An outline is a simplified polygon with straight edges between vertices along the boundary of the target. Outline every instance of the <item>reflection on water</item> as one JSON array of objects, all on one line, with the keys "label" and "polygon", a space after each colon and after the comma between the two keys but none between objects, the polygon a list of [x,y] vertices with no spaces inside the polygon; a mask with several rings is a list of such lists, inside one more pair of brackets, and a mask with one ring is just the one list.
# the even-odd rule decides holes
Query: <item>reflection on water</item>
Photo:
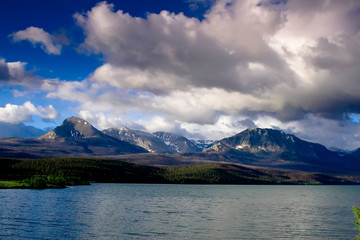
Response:
[{"label": "reflection on water", "polygon": [[112,239],[302,239],[351,239],[356,235],[352,222],[354,220],[351,207],[360,205],[360,186],[304,186],[196,185],[94,184],[90,186],[78,186],[66,189],[28,190],[0,190],[0,239]]}]

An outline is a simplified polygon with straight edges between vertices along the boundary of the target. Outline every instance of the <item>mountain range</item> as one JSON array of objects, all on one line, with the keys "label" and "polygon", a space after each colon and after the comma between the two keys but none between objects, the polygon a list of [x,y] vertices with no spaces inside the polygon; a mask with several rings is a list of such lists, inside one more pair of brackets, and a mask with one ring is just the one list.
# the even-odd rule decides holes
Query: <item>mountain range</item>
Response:
[{"label": "mountain range", "polygon": [[163,132],[150,133],[143,131],[130,129],[125,127],[108,129],[101,131],[92,126],[88,121],[75,117],[67,118],[60,126],[39,137],[30,139],[18,138],[10,138],[0,139],[0,157],[29,158],[80,156],[110,157],[133,162],[145,163],[149,165],[184,165],[217,162],[223,162],[239,164],[249,166],[308,171],[360,171],[360,149],[348,154],[339,154],[319,144],[308,142],[278,130],[271,129],[251,128],[243,131],[231,137],[216,141],[192,141],[182,136],[171,133]]},{"label": "mountain range", "polygon": [[121,140],[126,141],[130,143],[141,147],[145,149],[150,152],[161,153],[176,153],[195,152],[199,152],[203,150],[198,147],[192,142],[188,139],[182,136],[176,134],[164,132],[160,132],[150,133],[143,131],[138,130],[134,130],[124,127],[118,128],[112,128],[103,130],[103,133]]},{"label": "mountain range", "polygon": [[114,138],[103,133],[84,120],[76,117],[71,117],[64,120],[62,124],[49,132],[39,137],[30,139],[18,138],[8,138],[0,140],[0,156],[5,157],[39,158],[46,157],[73,156],[102,156],[115,155],[127,153],[144,153],[148,151],[143,148],[118,139]]}]

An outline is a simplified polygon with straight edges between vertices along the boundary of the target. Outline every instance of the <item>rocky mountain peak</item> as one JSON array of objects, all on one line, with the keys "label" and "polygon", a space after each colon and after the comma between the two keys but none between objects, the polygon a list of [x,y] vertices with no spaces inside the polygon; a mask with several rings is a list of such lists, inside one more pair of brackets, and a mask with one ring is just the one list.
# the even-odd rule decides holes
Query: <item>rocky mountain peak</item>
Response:
[{"label": "rocky mountain peak", "polygon": [[191,139],[190,141],[196,145],[198,147],[203,150],[204,150],[210,147],[216,143],[218,141],[214,140],[210,140],[196,139]]},{"label": "rocky mountain peak", "polygon": [[298,146],[303,144],[301,140],[294,136],[284,133],[283,131],[271,129],[249,128],[231,137],[223,139],[212,146],[209,150],[221,151],[225,151],[229,149],[233,149],[250,152],[258,152],[262,151],[265,152],[280,153],[286,151],[295,151]]},{"label": "rocky mountain peak", "polygon": [[36,138],[42,144],[46,144],[53,149],[57,149],[61,145],[61,151],[66,151],[73,152],[73,154],[84,154],[105,155],[129,153],[142,153],[147,152],[145,149],[127,142],[114,138],[103,133],[94,127],[88,122],[80,118],[74,117],[66,118],[61,125],[55,128],[44,135]]},{"label": "rocky mountain peak", "polygon": [[102,133],[91,125],[91,124],[84,120],[80,118],[75,117],[71,117],[66,119],[65,119],[61,125],[50,131],[44,135],[39,137],[38,139],[79,139],[83,138],[102,137],[104,133]]},{"label": "rocky mountain peak", "polygon": [[103,130],[103,133],[112,137],[122,140],[141,147],[151,152],[168,153],[172,153],[171,149],[168,148],[162,141],[152,134],[150,133],[139,130],[133,130],[129,128],[125,127],[120,127],[118,128],[112,128]]},{"label": "rocky mountain peak", "polygon": [[176,153],[195,152],[199,152],[203,150],[201,149],[188,139],[186,137],[172,133],[164,132],[155,132],[154,135],[160,139],[167,145]]}]

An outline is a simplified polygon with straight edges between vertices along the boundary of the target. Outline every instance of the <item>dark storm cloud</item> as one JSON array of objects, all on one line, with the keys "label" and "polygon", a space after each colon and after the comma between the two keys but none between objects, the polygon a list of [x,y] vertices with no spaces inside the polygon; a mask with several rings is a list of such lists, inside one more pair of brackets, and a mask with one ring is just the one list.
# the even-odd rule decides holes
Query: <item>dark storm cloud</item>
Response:
[{"label": "dark storm cloud", "polygon": [[0,81],[8,81],[10,78],[9,68],[8,67],[4,60],[0,59]]}]

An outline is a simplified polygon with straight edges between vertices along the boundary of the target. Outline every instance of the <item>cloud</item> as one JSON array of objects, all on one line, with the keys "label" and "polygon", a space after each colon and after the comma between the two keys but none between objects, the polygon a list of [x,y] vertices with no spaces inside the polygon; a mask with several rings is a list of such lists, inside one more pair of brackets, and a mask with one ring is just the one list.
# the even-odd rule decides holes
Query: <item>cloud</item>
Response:
[{"label": "cloud", "polygon": [[155,116],[148,121],[140,120],[138,122],[140,125],[145,126],[146,131],[151,132],[156,132],[160,131],[171,132],[180,134],[184,131],[181,131],[181,128],[179,122],[171,121],[169,121],[163,117],[159,116]]},{"label": "cloud", "polygon": [[14,42],[18,42],[21,41],[26,40],[30,42],[35,46],[35,45],[39,44],[42,50],[43,49],[46,53],[50,54],[59,55],[61,52],[62,45],[56,42],[56,38],[52,35],[45,31],[41,28],[31,26],[24,30],[19,31],[12,34],[11,35],[12,38]]},{"label": "cloud", "polygon": [[5,59],[0,59],[0,81],[7,82],[22,82],[29,78],[31,75],[30,73],[26,72],[25,67],[26,63],[20,62],[5,62]]},{"label": "cloud", "polygon": [[[355,64],[360,58],[360,53],[351,49],[359,49],[356,26],[341,28],[336,22],[346,22],[351,25],[359,25],[352,22],[357,16],[349,16],[350,7],[343,7],[331,1],[327,4],[314,4],[318,11],[306,12],[306,1],[302,9],[291,1],[275,5],[269,3],[257,4],[251,1],[218,1],[206,15],[203,21],[163,11],[159,14],[149,14],[146,19],[132,17],[121,10],[114,12],[113,5],[102,2],[85,14],[76,14],[75,18],[86,34],[86,39],[82,46],[90,52],[103,53],[107,62],[95,71],[91,80],[97,83],[106,84],[119,89],[129,89],[154,95],[154,106],[160,98],[179,105],[166,104],[170,108],[161,110],[170,112],[174,109],[185,107],[190,110],[198,111],[200,107],[192,103],[201,101],[201,93],[218,91],[222,96],[217,98],[224,106],[229,98],[236,100],[243,107],[233,105],[231,111],[238,114],[248,109],[273,114],[285,121],[302,118],[308,113],[318,113],[332,118],[341,116],[345,112],[358,112],[359,100],[357,78],[359,71]],[[317,27],[305,31],[308,26],[299,22],[298,16],[304,14],[307,24],[318,26],[326,20],[335,23],[319,33],[311,34]],[[220,109],[209,109],[207,121],[215,121],[214,114],[221,113]],[[182,117],[178,114],[172,117]]]},{"label": "cloud", "polygon": [[[137,123],[148,129],[164,128],[187,133],[193,131],[200,136],[207,132],[212,137],[224,136],[251,126],[269,126],[268,121],[275,127],[289,129],[310,139],[305,133],[307,124],[324,123],[316,125],[318,129],[329,132],[332,126],[337,136],[345,136],[353,126],[344,115],[360,113],[360,86],[359,81],[360,69],[357,65],[360,60],[360,2],[354,0],[284,1],[218,0],[201,20],[163,11],[158,14],[151,13],[145,18],[136,18],[120,10],[115,12],[114,5],[101,2],[86,13],[73,15],[78,24],[84,31],[85,39],[81,47],[90,53],[101,54],[105,62],[87,79],[81,82],[58,82],[47,96],[79,102],[79,111],[104,112],[122,119],[133,111],[141,112],[152,118]],[[321,134],[319,140],[331,145],[326,135]]]},{"label": "cloud", "polygon": [[6,64],[4,59],[0,59],[0,81],[8,81],[10,78],[10,73],[9,69],[8,64]]},{"label": "cloud", "polygon": [[110,128],[117,128],[125,126],[136,130],[146,130],[146,129],[140,122],[136,122],[131,120],[123,119],[115,116],[111,114],[106,114],[103,112],[97,112],[85,110],[82,110],[78,112],[78,116],[88,121],[92,124],[97,128],[101,130],[107,129]]},{"label": "cloud", "polygon": [[360,125],[345,116],[342,120],[330,119],[324,118],[315,114],[308,114],[303,119],[295,121],[282,122],[275,118],[264,115],[259,117],[254,121],[257,126],[264,128],[272,128],[284,130],[286,133],[293,134],[304,140],[317,143],[320,143],[331,149],[341,149],[350,151],[359,148],[360,144]]},{"label": "cloud", "polygon": [[53,106],[51,105],[43,107],[41,106],[35,107],[32,103],[28,101],[21,105],[6,104],[4,107],[0,107],[0,122],[3,123],[19,124],[20,123],[32,121],[32,116],[35,115],[40,116],[44,121],[48,121],[59,117],[59,113],[55,110]]},{"label": "cloud", "polygon": [[[18,61],[16,62],[6,62],[5,59],[0,58],[0,85],[4,84],[12,86],[23,86],[27,90],[31,89],[36,90],[50,91],[55,89],[59,82],[57,79],[46,79],[33,73],[32,71],[27,71],[26,68],[27,63]],[[13,89],[14,96],[21,96],[25,95],[26,91],[21,91],[21,92],[16,89]]]},{"label": "cloud", "polygon": [[78,113],[78,115],[79,117],[88,121],[101,130],[116,127],[120,127],[125,125],[122,123],[122,119],[114,117],[109,117],[107,116],[103,113],[102,112],[98,113],[94,113],[90,111],[86,110],[83,110]]}]

